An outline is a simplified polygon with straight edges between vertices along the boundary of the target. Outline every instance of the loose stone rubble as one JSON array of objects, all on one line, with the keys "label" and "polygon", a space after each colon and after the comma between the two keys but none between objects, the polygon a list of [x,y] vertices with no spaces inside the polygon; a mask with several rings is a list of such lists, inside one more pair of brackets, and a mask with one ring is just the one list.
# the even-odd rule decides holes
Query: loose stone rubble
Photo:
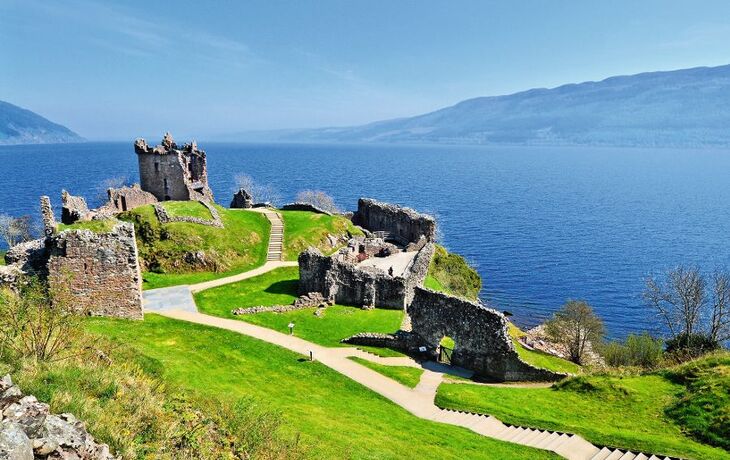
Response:
[{"label": "loose stone rubble", "polygon": [[160,203],[154,203],[154,208],[156,216],[160,223],[184,222],[221,228],[225,227],[219,213],[215,207],[206,201],[200,200],[198,202],[202,205],[207,208],[211,215],[211,219],[203,219],[198,217],[188,216],[170,216],[164,206]]},{"label": "loose stone rubble", "polygon": [[40,402],[33,396],[24,396],[18,387],[14,384],[8,374],[0,380],[0,460],[31,460],[35,459],[64,460],[112,460],[116,458],[111,454],[107,445],[98,443],[86,430],[85,425],[70,414],[51,415],[48,405]]},{"label": "loose stone rubble", "polygon": [[318,292],[310,292],[297,298],[293,304],[289,305],[261,306],[242,308],[232,310],[232,315],[241,315],[262,313],[266,312],[275,313],[282,313],[316,307],[314,314],[320,317],[321,311],[334,304],[326,300],[322,294]]}]

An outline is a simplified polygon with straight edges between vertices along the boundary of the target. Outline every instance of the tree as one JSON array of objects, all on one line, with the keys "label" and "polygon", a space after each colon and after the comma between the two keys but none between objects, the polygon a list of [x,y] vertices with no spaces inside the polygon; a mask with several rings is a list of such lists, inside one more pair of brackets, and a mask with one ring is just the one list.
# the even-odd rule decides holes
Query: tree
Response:
[{"label": "tree", "polygon": [[254,203],[268,203],[274,206],[281,204],[281,196],[277,189],[270,185],[259,185],[250,175],[239,173],[234,176],[234,181],[236,185],[236,190],[243,189],[250,194]]},{"label": "tree", "polygon": [[604,333],[603,322],[593,311],[590,305],[584,301],[569,300],[545,325],[546,332],[552,341],[565,347],[569,360],[578,364],[582,364],[587,348],[592,343],[598,344],[602,338]]},{"label": "tree", "polygon": [[685,342],[688,347],[691,342],[704,343],[703,336],[716,343],[730,339],[730,275],[726,271],[716,270],[708,280],[698,267],[688,267],[680,266],[667,272],[663,278],[658,280],[653,277],[647,277],[646,286],[643,296],[648,306],[656,311],[669,332],[671,342],[680,344]]},{"label": "tree", "polygon": [[0,214],[0,235],[10,248],[16,245],[33,239],[33,220],[31,216],[27,215],[19,217],[13,217],[6,214]]},{"label": "tree", "polygon": [[296,201],[309,204],[319,209],[332,213],[337,213],[338,209],[332,197],[323,191],[315,190],[303,190],[297,194]]}]

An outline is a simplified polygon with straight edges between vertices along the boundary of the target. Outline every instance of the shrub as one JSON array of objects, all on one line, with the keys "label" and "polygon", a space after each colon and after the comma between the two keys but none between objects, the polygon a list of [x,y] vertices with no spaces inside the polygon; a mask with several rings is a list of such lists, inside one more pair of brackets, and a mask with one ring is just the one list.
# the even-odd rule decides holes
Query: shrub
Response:
[{"label": "shrub", "polygon": [[614,367],[631,366],[636,366],[648,369],[656,368],[660,363],[663,353],[663,341],[660,339],[656,339],[647,333],[638,335],[632,334],[628,336],[624,343],[613,341],[607,343],[600,347],[600,353],[604,359],[607,365]]},{"label": "shrub", "polygon": [[333,214],[338,212],[338,208],[335,204],[334,199],[325,192],[316,190],[305,190],[298,193],[296,199],[297,202],[306,203],[315,207]]},{"label": "shrub", "polygon": [[476,299],[482,287],[482,281],[479,275],[467,262],[462,256],[448,252],[444,247],[437,245],[434,255],[429,268],[429,276],[436,280],[443,291],[450,294],[470,299]]},{"label": "shrub", "polygon": [[683,333],[667,341],[666,350],[676,361],[683,361],[697,358],[707,353],[717,350],[721,348],[719,343],[706,334],[698,333],[691,334]]}]

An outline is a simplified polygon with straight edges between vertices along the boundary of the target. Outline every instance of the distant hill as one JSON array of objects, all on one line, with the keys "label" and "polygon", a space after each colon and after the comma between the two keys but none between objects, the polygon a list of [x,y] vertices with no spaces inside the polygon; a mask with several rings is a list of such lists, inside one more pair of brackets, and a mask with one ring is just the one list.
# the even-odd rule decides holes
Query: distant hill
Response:
[{"label": "distant hill", "polygon": [[473,98],[434,112],[418,116],[372,123],[363,126],[251,133],[251,140],[329,142],[440,143],[542,145],[673,146],[730,146],[730,65],[612,77],[601,81],[566,85],[550,89],[535,89],[504,96]]},{"label": "distant hill", "polygon": [[33,112],[0,100],[0,145],[60,143],[83,142],[83,138],[64,126],[54,123],[43,117]]}]

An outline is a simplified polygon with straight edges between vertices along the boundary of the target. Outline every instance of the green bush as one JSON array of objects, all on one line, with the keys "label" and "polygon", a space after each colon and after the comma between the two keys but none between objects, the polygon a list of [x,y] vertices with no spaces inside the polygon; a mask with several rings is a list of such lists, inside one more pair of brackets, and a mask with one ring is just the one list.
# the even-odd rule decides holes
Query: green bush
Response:
[{"label": "green bush", "polygon": [[482,281],[479,275],[467,262],[462,256],[450,253],[443,247],[437,244],[434,255],[429,268],[426,286],[432,289],[439,290],[445,293],[469,299],[477,299],[482,287]]},{"label": "green bush", "polygon": [[656,339],[647,333],[638,335],[634,334],[630,334],[624,342],[611,341],[601,346],[599,350],[607,365],[614,367],[632,366],[636,366],[648,369],[656,368],[660,364],[663,353],[663,341],[660,339]]},{"label": "green bush", "polygon": [[681,362],[697,358],[720,348],[720,344],[708,335],[699,333],[688,334],[683,332],[667,341],[666,348],[667,353],[671,355],[675,360]]}]

